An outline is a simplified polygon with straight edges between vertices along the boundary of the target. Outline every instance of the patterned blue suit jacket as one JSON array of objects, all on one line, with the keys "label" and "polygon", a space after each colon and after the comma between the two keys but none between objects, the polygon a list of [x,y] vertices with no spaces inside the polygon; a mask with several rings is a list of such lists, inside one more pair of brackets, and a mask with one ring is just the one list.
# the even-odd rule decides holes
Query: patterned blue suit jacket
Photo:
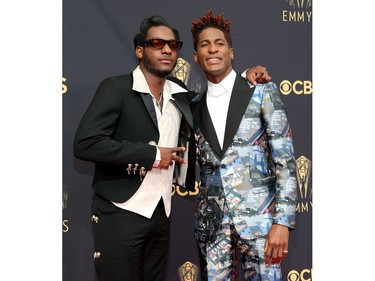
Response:
[{"label": "patterned blue suit jacket", "polygon": [[232,218],[237,232],[243,239],[253,239],[267,235],[272,224],[281,224],[293,229],[295,225],[296,177],[294,151],[291,130],[284,105],[275,84],[271,82],[264,84],[259,84],[255,87],[249,85],[245,79],[237,75],[232,94],[228,112],[223,149],[220,146],[208,110],[206,102],[206,90],[193,103],[193,113],[196,125],[197,159],[200,170],[200,186],[195,213],[195,237],[203,242],[214,242],[216,231],[220,226],[223,217],[224,203],[227,207]]}]

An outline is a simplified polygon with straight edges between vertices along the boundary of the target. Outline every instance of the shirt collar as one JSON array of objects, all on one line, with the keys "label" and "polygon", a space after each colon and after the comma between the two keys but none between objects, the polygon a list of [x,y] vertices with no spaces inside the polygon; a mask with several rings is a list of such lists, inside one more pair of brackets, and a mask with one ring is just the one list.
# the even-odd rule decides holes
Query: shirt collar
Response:
[{"label": "shirt collar", "polygon": [[[137,67],[133,72],[133,85],[132,90],[140,92],[147,93],[151,94],[151,92],[143,73],[138,65]],[[186,92],[188,91],[179,85],[167,79],[165,83],[163,88],[163,92],[164,98],[166,98],[176,93]]]},{"label": "shirt collar", "polygon": [[220,96],[226,93],[226,92],[231,93],[233,88],[236,77],[236,72],[232,69],[231,71],[220,83],[216,84],[209,81],[207,81],[208,83],[208,88],[207,92],[209,96]]}]

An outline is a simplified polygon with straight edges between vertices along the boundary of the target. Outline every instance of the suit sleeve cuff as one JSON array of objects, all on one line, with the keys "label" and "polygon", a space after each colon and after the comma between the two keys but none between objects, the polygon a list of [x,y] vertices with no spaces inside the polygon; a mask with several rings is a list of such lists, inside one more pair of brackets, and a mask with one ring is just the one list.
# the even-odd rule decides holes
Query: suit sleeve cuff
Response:
[{"label": "suit sleeve cuff", "polygon": [[153,166],[155,168],[157,168],[159,166],[161,158],[160,151],[158,147],[156,147],[156,155],[155,160]]},{"label": "suit sleeve cuff", "polygon": [[245,78],[247,81],[246,73],[248,69],[246,69],[241,73],[241,77]]}]

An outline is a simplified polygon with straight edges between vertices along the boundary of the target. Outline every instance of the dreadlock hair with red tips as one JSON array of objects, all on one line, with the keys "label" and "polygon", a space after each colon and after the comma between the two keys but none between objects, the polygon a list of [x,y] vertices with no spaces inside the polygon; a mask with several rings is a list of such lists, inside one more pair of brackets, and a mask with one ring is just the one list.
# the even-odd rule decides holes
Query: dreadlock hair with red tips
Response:
[{"label": "dreadlock hair with red tips", "polygon": [[214,16],[212,10],[208,10],[204,16],[200,17],[192,22],[191,33],[192,33],[194,49],[196,52],[200,33],[205,29],[211,27],[219,29],[223,32],[226,39],[229,45],[229,47],[232,47],[232,40],[230,34],[231,24],[235,23],[234,22],[230,22],[224,18],[224,13],[219,14],[215,16]]}]

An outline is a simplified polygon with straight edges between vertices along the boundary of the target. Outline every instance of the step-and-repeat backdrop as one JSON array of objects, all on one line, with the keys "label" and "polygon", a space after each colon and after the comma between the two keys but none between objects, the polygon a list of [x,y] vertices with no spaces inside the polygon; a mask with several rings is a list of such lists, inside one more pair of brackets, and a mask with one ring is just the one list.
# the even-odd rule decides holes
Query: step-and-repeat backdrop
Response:
[{"label": "step-and-repeat backdrop", "polygon": [[[62,200],[63,216],[62,220],[63,242],[63,281],[96,281],[93,257],[93,242],[91,230],[91,184],[94,168],[94,164],[73,158],[73,140],[76,128],[100,81],[107,77],[131,72],[137,64],[133,46],[133,37],[138,32],[140,23],[143,18],[156,14],[165,17],[170,24],[179,30],[184,46],[180,52],[180,58],[174,75],[184,80],[189,88],[199,91],[206,86],[201,70],[193,63],[193,48],[190,28],[192,20],[210,10],[216,14],[224,12],[226,18],[234,22],[232,26],[232,34],[235,59],[233,64],[236,71],[241,72],[246,68],[256,65],[266,66],[274,81],[278,86],[287,109],[293,132],[298,173],[298,184],[297,221],[296,230],[291,233],[288,258],[283,262],[283,280],[294,281],[312,281],[312,214],[313,210],[312,193],[312,28],[312,0],[202,0],[198,1],[160,0],[125,1],[121,0],[63,0],[63,73],[62,82],[63,104],[63,169]],[[167,281],[199,280],[198,276],[185,275],[184,269],[188,262],[193,269],[193,273],[198,270],[198,255],[193,233],[193,211],[196,193],[173,188],[173,196],[171,220],[171,237],[167,277]],[[240,273],[238,280],[244,280]]]}]

